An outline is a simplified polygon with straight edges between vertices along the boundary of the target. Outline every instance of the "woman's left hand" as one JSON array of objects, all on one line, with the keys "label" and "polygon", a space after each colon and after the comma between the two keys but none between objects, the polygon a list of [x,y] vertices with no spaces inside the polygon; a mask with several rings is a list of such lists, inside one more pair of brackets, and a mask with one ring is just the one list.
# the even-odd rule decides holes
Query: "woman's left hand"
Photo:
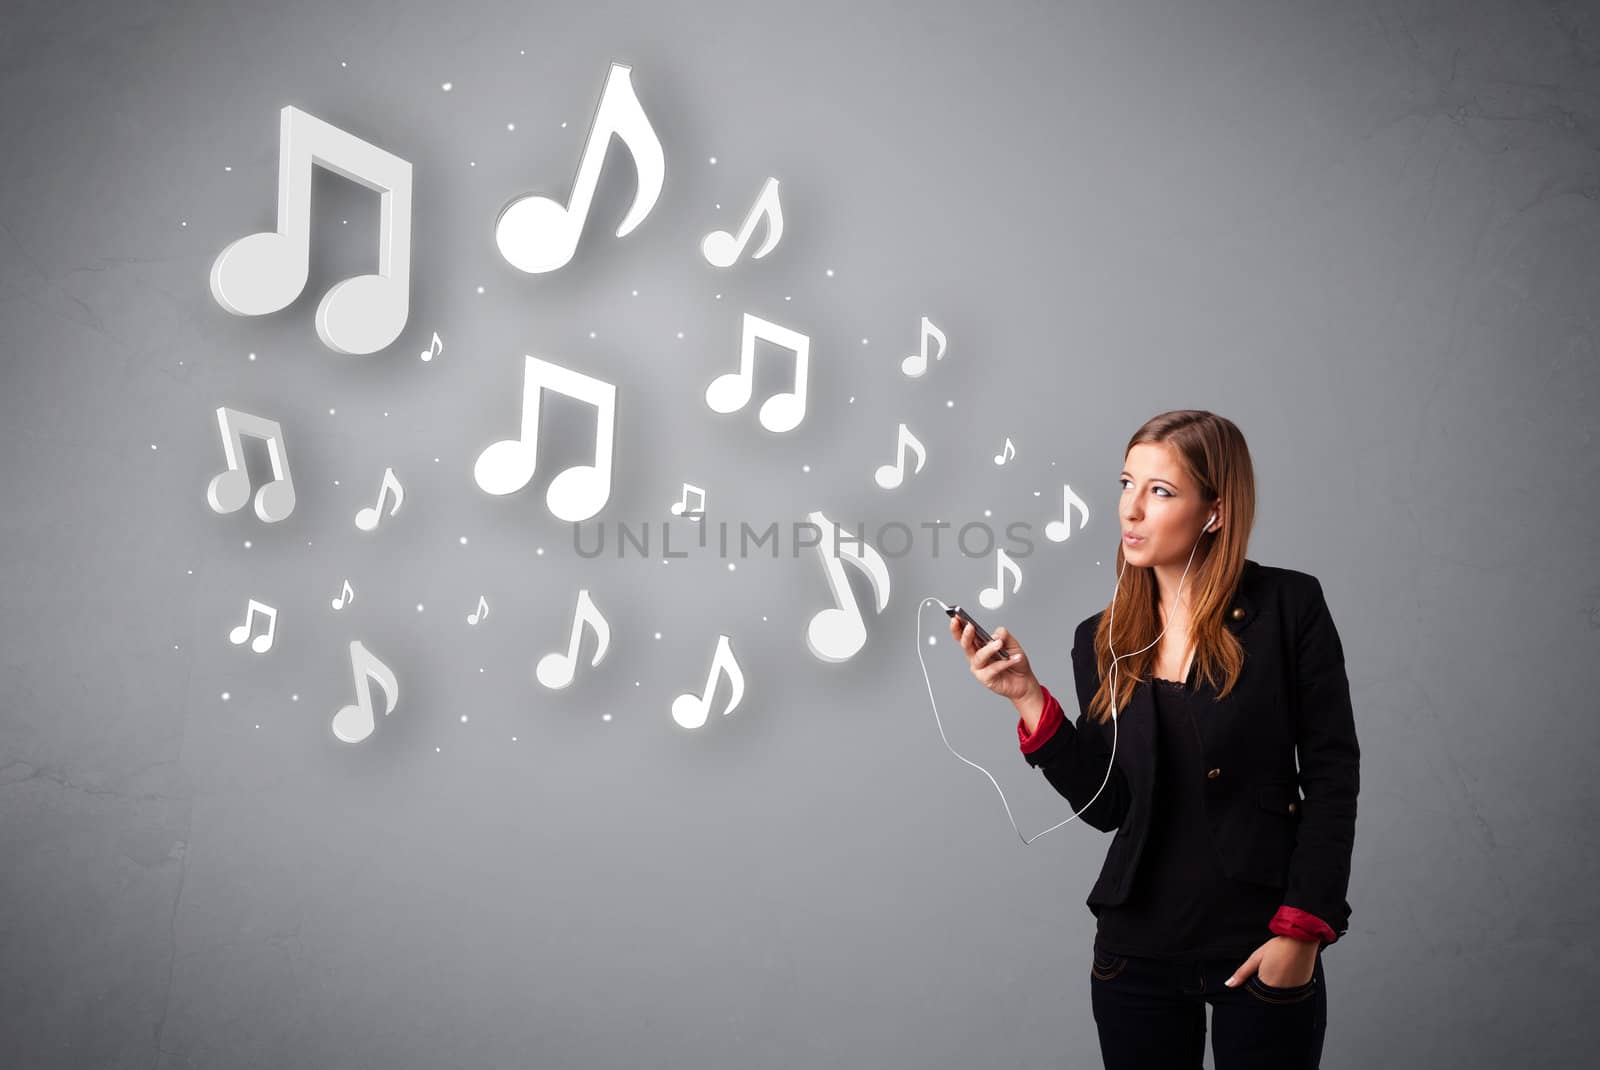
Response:
[{"label": "woman's left hand", "polygon": [[1226,983],[1230,988],[1241,984],[1252,975],[1259,972],[1262,983],[1275,987],[1296,988],[1309,982],[1314,974],[1320,943],[1284,936],[1276,935],[1255,950],[1251,955]]}]

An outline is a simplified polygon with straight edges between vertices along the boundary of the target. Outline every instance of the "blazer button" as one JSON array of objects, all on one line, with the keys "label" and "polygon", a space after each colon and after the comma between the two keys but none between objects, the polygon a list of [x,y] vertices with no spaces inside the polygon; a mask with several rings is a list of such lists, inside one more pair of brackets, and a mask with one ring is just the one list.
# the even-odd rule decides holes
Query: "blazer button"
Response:
[{"label": "blazer button", "polygon": [[1221,772],[1220,768],[1214,768],[1209,770],[1207,774],[1208,778],[1215,778],[1219,777]]},{"label": "blazer button", "polygon": [[1241,620],[1245,616],[1245,612],[1242,608],[1236,607],[1232,611],[1232,619],[1237,620]]},{"label": "blazer button", "polygon": [[1288,812],[1295,813],[1297,808],[1296,803],[1292,802],[1288,804]]}]

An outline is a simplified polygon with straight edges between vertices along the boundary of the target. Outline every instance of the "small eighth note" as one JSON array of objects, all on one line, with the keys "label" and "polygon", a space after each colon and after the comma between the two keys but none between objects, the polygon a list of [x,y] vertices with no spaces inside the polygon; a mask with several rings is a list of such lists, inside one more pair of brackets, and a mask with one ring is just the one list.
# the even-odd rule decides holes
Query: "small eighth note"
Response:
[{"label": "small eighth note", "polygon": [[488,615],[489,609],[484,596],[480,595],[475,611],[467,616],[467,622],[471,625],[475,625]]},{"label": "small eighth note", "polygon": [[339,596],[331,600],[331,608],[337,611],[341,609],[353,600],[353,591],[348,581],[346,579],[343,584],[341,592]]}]

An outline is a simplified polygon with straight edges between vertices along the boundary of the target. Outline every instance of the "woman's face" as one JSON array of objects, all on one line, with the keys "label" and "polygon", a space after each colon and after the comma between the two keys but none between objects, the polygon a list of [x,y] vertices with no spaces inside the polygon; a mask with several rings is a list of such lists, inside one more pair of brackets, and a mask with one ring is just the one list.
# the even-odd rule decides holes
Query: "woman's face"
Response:
[{"label": "woman's face", "polygon": [[[1122,491],[1119,508],[1123,538],[1123,553],[1130,564],[1146,567],[1187,561],[1212,509],[1201,498],[1199,491],[1186,478],[1176,453],[1167,445],[1159,443],[1138,443],[1129,451],[1121,477]],[[1142,536],[1140,542],[1129,541],[1129,535]],[[1220,529],[1220,514],[1212,530]]]}]

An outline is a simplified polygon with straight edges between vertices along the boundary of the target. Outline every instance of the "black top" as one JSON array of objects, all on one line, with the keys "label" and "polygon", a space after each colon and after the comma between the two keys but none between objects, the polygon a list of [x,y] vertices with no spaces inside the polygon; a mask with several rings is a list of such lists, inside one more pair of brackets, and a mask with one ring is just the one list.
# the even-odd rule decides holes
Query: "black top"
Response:
[{"label": "black top", "polygon": [[1126,902],[1099,910],[1094,948],[1107,953],[1162,958],[1235,957],[1241,962],[1274,935],[1267,926],[1283,901],[1283,889],[1233,880],[1219,868],[1205,811],[1204,759],[1197,719],[1206,716],[1210,704],[1183,683],[1154,677],[1151,695],[1157,714],[1156,769],[1150,831]]}]

